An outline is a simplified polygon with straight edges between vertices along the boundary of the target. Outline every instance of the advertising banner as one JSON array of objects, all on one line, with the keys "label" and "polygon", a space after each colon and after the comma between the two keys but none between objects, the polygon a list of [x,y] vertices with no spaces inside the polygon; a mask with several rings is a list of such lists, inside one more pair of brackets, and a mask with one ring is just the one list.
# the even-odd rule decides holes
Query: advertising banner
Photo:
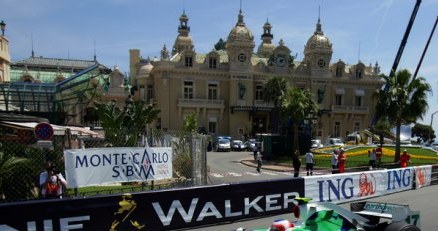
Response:
[{"label": "advertising banner", "polygon": [[65,150],[64,154],[66,178],[70,188],[74,188],[120,182],[129,182],[155,180],[172,178],[172,151],[170,147],[161,147],[157,148],[145,147],[118,147],[114,148],[78,149]]},{"label": "advertising banner", "polygon": [[405,190],[409,190],[412,189],[414,179],[413,178],[413,168],[399,168],[397,169],[370,171],[353,173],[349,173],[326,175],[306,177],[305,180],[305,196],[313,199],[313,201],[322,202],[344,202],[378,196]]},{"label": "advertising banner", "polygon": [[147,192],[76,199],[69,198],[0,204],[0,230],[51,230],[55,231],[62,230],[149,230],[147,231],[177,229],[237,220],[254,217],[290,212],[297,203],[294,198],[304,196],[304,180],[300,178],[230,184]]},{"label": "advertising banner", "polygon": [[423,166],[419,166],[413,167],[415,172],[415,188],[418,189],[418,188],[431,185],[432,167],[432,165],[427,165]]}]

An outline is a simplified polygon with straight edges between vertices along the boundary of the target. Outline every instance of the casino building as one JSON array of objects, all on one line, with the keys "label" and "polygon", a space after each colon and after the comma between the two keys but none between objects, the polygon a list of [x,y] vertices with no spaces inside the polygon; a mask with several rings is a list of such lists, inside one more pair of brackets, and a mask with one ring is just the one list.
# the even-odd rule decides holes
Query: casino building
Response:
[{"label": "casino building", "polygon": [[170,51],[164,44],[159,59],[142,59],[139,49],[130,49],[130,82],[135,100],[145,100],[156,105],[161,111],[156,126],[163,129],[177,130],[181,129],[185,116],[191,113],[196,113],[198,125],[213,135],[230,135],[235,137],[270,132],[272,125],[271,120],[273,105],[263,100],[263,87],[267,80],[273,77],[280,77],[286,79],[289,85],[310,90],[319,106],[319,113],[311,117],[313,137],[324,139],[331,136],[344,138],[351,132],[368,128],[374,114],[375,99],[371,96],[373,92],[385,83],[379,76],[380,69],[377,63],[366,65],[361,62],[351,65],[341,60],[332,61],[333,45],[322,29],[322,23],[318,17],[314,33],[310,35],[303,52],[304,60],[293,60],[290,50],[282,39],[275,43],[271,24],[267,20],[260,31],[261,42],[257,46],[252,32],[246,24],[242,10],[237,14],[237,21],[224,42],[208,53],[202,54],[196,52],[194,39],[190,36],[189,17],[183,12],[179,19],[178,33]]}]

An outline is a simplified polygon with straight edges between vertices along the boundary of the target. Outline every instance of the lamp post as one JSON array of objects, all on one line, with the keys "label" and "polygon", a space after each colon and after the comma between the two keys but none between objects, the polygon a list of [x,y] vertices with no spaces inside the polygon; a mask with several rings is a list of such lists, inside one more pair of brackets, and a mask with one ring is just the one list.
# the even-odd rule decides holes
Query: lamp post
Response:
[{"label": "lamp post", "polygon": [[433,118],[436,113],[438,113],[438,111],[436,111],[431,114],[430,128],[429,129],[428,140],[431,144],[431,132],[432,128]]},{"label": "lamp post", "polygon": [[2,36],[4,36],[5,28],[6,27],[6,23],[2,20],[0,23],[0,28],[2,32]]}]

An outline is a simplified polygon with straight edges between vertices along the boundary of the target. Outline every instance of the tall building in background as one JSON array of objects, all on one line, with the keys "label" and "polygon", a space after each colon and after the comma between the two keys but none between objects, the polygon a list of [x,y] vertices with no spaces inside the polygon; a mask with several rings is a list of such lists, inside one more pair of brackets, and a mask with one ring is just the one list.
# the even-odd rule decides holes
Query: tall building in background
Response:
[{"label": "tall building in background", "polygon": [[303,60],[293,60],[292,51],[286,46],[286,42],[281,39],[274,45],[273,26],[268,21],[262,26],[260,43],[255,51],[256,44],[253,33],[245,23],[243,14],[240,9],[234,28],[229,32],[227,41],[220,40],[210,53],[202,54],[195,52],[195,43],[190,34],[189,19],[185,12],[179,18],[178,34],[170,52],[164,44],[159,59],[151,60],[142,58],[138,49],[130,49],[130,68],[134,99],[143,100],[156,104],[161,111],[156,126],[163,129],[180,130],[185,117],[191,113],[196,113],[199,127],[211,134],[239,137],[252,134],[271,132],[272,125],[271,120],[273,105],[265,101],[263,87],[267,80],[273,77],[280,77],[286,79],[290,86],[311,90],[319,107],[318,115],[312,115],[313,129],[313,136],[324,139],[328,137],[345,137],[349,133],[368,128],[374,114],[375,102],[372,97],[372,93],[383,85],[384,81],[379,76],[380,69],[377,63],[366,65],[361,62],[351,65],[341,60],[332,61],[333,47],[329,38],[323,33],[321,20],[317,20],[315,31],[309,38],[305,46]]},{"label": "tall building in background", "polygon": [[10,80],[9,74],[9,70],[11,61],[9,51],[9,41],[6,37],[5,35],[6,23],[2,20],[0,23],[0,31],[1,29],[0,36],[0,82],[6,82]]}]

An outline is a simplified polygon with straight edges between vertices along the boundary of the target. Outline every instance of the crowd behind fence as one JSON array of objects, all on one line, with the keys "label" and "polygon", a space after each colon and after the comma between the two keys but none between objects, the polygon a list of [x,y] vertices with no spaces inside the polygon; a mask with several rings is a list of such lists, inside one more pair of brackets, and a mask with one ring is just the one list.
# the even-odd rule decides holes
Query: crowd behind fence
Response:
[{"label": "crowd behind fence", "polygon": [[40,198],[39,174],[43,171],[45,160],[51,160],[58,171],[65,174],[64,157],[64,150],[116,147],[171,147],[172,153],[173,174],[171,179],[140,182],[119,183],[113,185],[97,186],[75,189],[67,188],[64,192],[64,197],[76,197],[107,194],[121,193],[160,189],[202,185],[207,184],[207,168],[206,157],[208,137],[197,133],[178,131],[166,131],[155,129],[124,128],[120,131],[109,134],[102,130],[96,132],[94,136],[73,134],[68,131],[62,135],[55,135],[50,142],[42,142],[35,139],[8,139],[7,134],[2,131],[0,142],[0,203],[15,201],[32,200]]}]

